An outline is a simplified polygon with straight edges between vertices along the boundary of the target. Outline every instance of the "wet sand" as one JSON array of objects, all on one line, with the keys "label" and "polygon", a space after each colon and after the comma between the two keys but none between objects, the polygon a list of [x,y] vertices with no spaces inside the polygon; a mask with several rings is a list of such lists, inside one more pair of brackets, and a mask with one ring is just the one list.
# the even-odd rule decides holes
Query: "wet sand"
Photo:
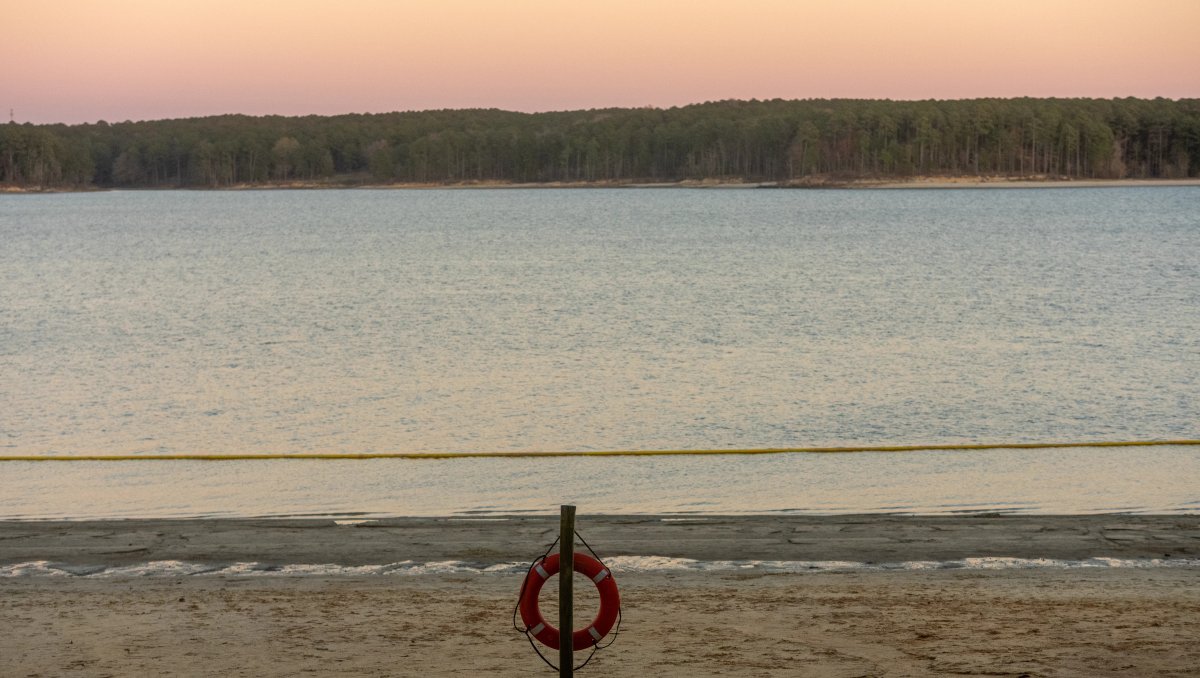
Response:
[{"label": "wet sand", "polygon": [[[637,572],[618,575],[625,610],[621,635],[580,676],[927,676],[931,675],[1080,676],[1194,676],[1200,663],[1200,568],[1185,568],[882,571],[802,574],[750,574],[735,572]],[[476,575],[248,577],[224,575],[132,578],[42,577],[0,578],[0,675],[5,676],[252,676],[345,675],[356,676],[551,675],[510,622],[520,576]],[[1196,558],[1200,550],[1200,516],[721,517],[685,522],[649,517],[582,517],[579,530],[602,555],[666,555],[703,559],[853,560],[883,562],[987,556],[1044,557]],[[0,564],[38,560],[117,565],[172,557],[199,562],[336,562],[341,564],[450,559],[495,562],[529,559],[552,540],[556,517],[524,517],[505,521],[398,519],[345,527],[319,520],[151,521],[0,523]],[[594,610],[594,601],[585,596],[580,607]]]},{"label": "wet sand", "polygon": [[[765,560],[887,562],[956,560],[967,557],[1055,558],[1077,560],[1092,557],[1137,558],[1200,558],[1200,515],[1103,515],[1081,516],[1019,515],[909,516],[892,515],[800,516],[580,516],[579,532],[605,555],[651,555],[702,560]],[[0,522],[0,565],[41,560],[77,565],[121,565],[158,560],[177,560],[200,563],[262,562],[267,564],[318,563],[357,565],[454,560],[489,563],[529,561],[557,537],[558,516],[524,516],[504,518],[394,518],[340,526],[330,519],[253,519]]]}]

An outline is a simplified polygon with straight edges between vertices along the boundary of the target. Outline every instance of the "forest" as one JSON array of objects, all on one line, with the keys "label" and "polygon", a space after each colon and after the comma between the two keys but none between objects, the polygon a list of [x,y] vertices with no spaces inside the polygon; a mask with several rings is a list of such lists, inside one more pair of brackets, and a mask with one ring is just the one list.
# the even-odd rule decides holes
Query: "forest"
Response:
[{"label": "forest", "polygon": [[842,181],[929,176],[989,176],[1061,179],[1102,178],[1179,178],[1200,176],[1200,99],[1018,99],[930,100],[926,101],[842,100],[719,101],[673,108],[600,109],[532,114],[485,109],[295,117],[228,115],[186,119],[69,125],[0,124],[0,187],[60,190],[99,188],[216,188],[255,185],[341,185],[571,182],[620,183],[702,180],[777,182],[783,185],[825,185]]}]

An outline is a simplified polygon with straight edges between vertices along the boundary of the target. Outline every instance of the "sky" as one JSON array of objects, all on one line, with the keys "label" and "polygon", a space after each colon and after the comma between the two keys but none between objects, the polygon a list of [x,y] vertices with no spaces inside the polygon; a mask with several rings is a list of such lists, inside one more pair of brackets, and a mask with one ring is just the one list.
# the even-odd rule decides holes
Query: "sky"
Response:
[{"label": "sky", "polygon": [[192,117],[227,113],[298,115],[480,107],[532,111],[645,106],[667,107],[722,99],[827,98],[955,99],[985,96],[1200,98],[1200,0],[603,0],[0,0],[0,111],[18,122],[68,123]]}]

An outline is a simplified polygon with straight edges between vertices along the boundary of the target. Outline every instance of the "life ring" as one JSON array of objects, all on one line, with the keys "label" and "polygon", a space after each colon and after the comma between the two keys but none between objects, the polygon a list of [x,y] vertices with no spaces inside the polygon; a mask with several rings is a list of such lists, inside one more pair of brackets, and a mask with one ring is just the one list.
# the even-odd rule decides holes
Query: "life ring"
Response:
[{"label": "life ring", "polygon": [[[599,561],[585,554],[574,553],[573,571],[589,578],[597,587],[600,597],[600,608],[596,617],[589,626],[573,632],[573,649],[577,651],[593,646],[611,630],[617,619],[620,606],[619,593],[611,572]],[[536,562],[527,574],[519,607],[522,619],[529,633],[543,644],[552,649],[558,649],[560,644],[560,631],[546,622],[539,608],[539,594],[545,582],[560,571],[560,554],[552,554],[543,560]]]}]

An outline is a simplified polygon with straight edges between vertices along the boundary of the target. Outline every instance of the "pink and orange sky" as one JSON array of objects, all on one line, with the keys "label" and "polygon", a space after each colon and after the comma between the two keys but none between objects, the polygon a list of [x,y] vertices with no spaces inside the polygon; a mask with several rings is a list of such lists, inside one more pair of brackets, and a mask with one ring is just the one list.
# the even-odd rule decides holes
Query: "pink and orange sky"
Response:
[{"label": "pink and orange sky", "polygon": [[1039,96],[1200,98],[1200,0],[723,0],[203,0],[0,0],[0,107],[20,122],[122,121],[233,113],[289,115],[480,107],[527,111],[654,105],[663,107],[730,98],[882,98],[905,99]]}]

